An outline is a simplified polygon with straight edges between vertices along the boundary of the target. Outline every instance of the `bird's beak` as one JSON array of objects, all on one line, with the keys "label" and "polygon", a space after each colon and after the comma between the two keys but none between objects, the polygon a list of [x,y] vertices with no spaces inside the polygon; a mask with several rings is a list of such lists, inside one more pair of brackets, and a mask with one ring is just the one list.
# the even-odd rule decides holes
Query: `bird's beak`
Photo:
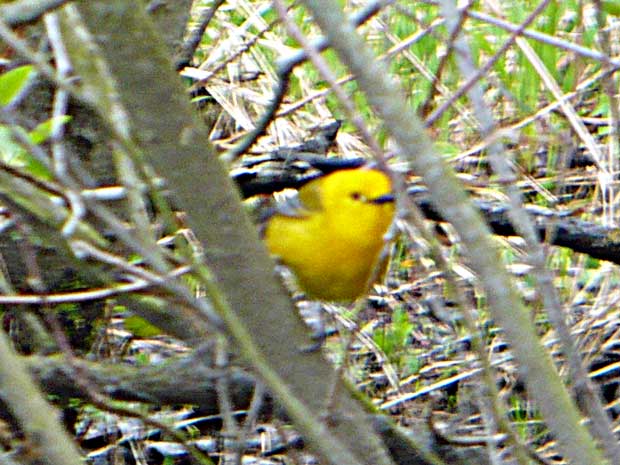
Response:
[{"label": "bird's beak", "polygon": [[385,194],[383,195],[369,200],[369,203],[380,205],[382,204],[391,203],[395,201],[395,197],[394,195],[390,193],[391,194]]}]

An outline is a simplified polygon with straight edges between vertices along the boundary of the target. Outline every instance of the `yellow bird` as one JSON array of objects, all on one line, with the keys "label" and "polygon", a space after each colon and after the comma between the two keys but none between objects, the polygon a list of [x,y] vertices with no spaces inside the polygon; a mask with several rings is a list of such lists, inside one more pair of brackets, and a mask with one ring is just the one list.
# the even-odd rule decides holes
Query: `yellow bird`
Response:
[{"label": "yellow bird", "polygon": [[375,169],[360,168],[340,171],[314,180],[303,186],[299,192],[300,208],[293,213],[277,213],[269,219],[264,232],[266,243],[271,253],[279,258],[281,262],[292,270],[300,287],[309,297],[329,301],[352,301],[366,293],[376,267],[382,266],[377,263],[384,244],[384,236],[392,221],[395,209],[391,181],[387,175]]}]

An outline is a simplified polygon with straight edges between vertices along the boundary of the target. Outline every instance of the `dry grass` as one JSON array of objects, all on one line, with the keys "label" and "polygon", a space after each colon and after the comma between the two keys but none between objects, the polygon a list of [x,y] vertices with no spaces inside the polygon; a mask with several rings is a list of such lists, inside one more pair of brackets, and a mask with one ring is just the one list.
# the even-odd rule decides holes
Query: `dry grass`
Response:
[{"label": "dry grass", "polygon": [[[506,202],[502,184],[490,172],[485,151],[493,141],[502,141],[526,202],[565,211],[597,223],[617,225],[618,136],[611,136],[617,96],[605,94],[609,82],[617,90],[617,77],[605,75],[606,65],[596,53],[617,54],[618,21],[609,15],[604,23],[608,36],[596,35],[594,6],[586,2],[580,11],[574,2],[552,2],[530,27],[560,40],[560,44],[531,40],[534,57],[513,43],[482,78],[484,98],[498,126],[484,139],[466,98],[455,99],[441,116],[433,113],[451,98],[465,81],[451,57],[446,57],[448,39],[437,8],[429,2],[406,1],[388,5],[360,28],[368,43],[399,79],[413,108],[434,119],[428,131],[434,136],[439,152],[452,163],[475,197]],[[457,236],[446,226],[439,241],[459,287],[454,290],[418,232],[403,234],[393,252],[391,272],[385,286],[375,288],[370,299],[354,308],[330,306],[325,308],[338,332],[326,345],[333,359],[372,401],[377,408],[390,414],[404,426],[429,419],[447,438],[479,442],[490,435],[504,433],[491,425],[481,394],[481,364],[461,312],[471,312],[483,341],[486,357],[494,371],[502,405],[520,439],[538,453],[545,463],[562,463],[535,408],[530,403],[501,332],[488,317],[475,277],[470,273]],[[269,2],[237,0],[220,7],[196,55],[196,66],[180,73],[193,79],[192,89],[207,92],[202,101],[214,144],[223,152],[241,139],[267,109],[278,81],[277,67],[299,49],[285,33]],[[617,417],[616,391],[620,364],[618,349],[620,278],[616,267],[563,249],[547,247],[547,263],[565,313],[593,379],[602,386],[610,412]],[[276,118],[248,154],[232,163],[231,170],[256,156],[306,140],[318,126],[346,115],[316,69],[307,63],[293,69],[290,87]],[[499,239],[505,258],[538,326],[541,338],[563,373],[566,364],[525,259],[522,240]],[[463,27],[480,67],[493,57],[510,34],[480,18],[480,13],[498,18],[500,13],[482,1]],[[331,52],[323,54],[371,134],[390,154],[391,142],[346,71]],[[367,157],[372,151],[347,120],[329,157]],[[288,13],[310,40],[320,35],[301,6],[293,6]],[[532,2],[515,2],[506,6],[506,21],[518,25],[535,6]],[[395,155],[388,163],[414,181],[415,177]],[[508,463],[509,449],[498,448],[500,463]],[[455,293],[459,293],[467,308],[458,308]],[[270,449],[256,441],[255,452]],[[350,1],[348,7],[352,12],[362,6]],[[232,446],[222,441],[221,450],[232,451]],[[287,460],[307,460],[292,454]],[[589,57],[579,47],[594,51]]]},{"label": "dry grass", "polygon": [[[518,184],[526,202],[567,210],[597,223],[616,225],[617,144],[610,135],[616,101],[604,92],[608,82],[616,83],[616,77],[604,76],[605,64],[595,55],[601,51],[615,55],[613,37],[618,37],[617,18],[607,15],[604,33],[595,38],[596,16],[593,5],[585,4],[581,10],[570,2],[551,5],[530,26],[559,40],[560,44],[531,41],[534,56],[515,45],[499,53],[497,63],[483,75],[484,99],[498,123],[491,136],[481,139],[479,128],[466,99],[455,99],[430,128],[439,149],[461,174],[475,197],[506,201],[501,184],[490,174],[484,151],[497,139],[505,144],[505,155],[519,175]],[[430,256],[425,240],[402,237],[394,257],[389,284],[350,318],[348,309],[331,310],[341,335],[354,332],[352,344],[336,340],[331,346],[339,363],[346,363],[348,373],[380,408],[396,416],[404,425],[423,414],[441,418],[484,434],[478,395],[480,365],[458,311],[451,307],[453,291]],[[263,112],[276,84],[275,65],[294,51],[267,3],[239,3],[218,12],[215,36],[205,41],[200,68],[206,71],[222,65],[222,71],[205,85],[224,111],[213,130],[215,144],[225,148]],[[464,82],[452,58],[445,58],[447,37],[436,7],[422,1],[388,5],[360,29],[369,43],[398,77],[413,107],[430,115],[455,94]],[[567,317],[594,379],[602,382],[609,401],[615,392],[618,282],[617,268],[565,250],[549,247],[547,261]],[[441,246],[458,276],[460,288],[484,338],[489,361],[496,372],[503,402],[523,438],[551,460],[543,425],[528,402],[501,333],[489,318],[455,236]],[[341,115],[342,111],[314,69],[307,63],[295,69],[291,87],[278,117],[253,149],[259,154],[304,139],[312,128]],[[523,257],[520,240],[501,240],[505,261],[528,302],[546,345],[562,368],[562,356]],[[490,60],[510,35],[489,23],[480,15],[500,16],[499,12],[482,3],[462,27],[481,67]],[[330,52],[324,55],[371,132],[389,150],[389,140],[343,68]],[[346,122],[331,156],[346,157],[371,153]],[[536,6],[532,3],[506,6],[506,21],[517,25]],[[299,6],[288,11],[309,39],[318,34]],[[239,83],[240,70],[261,72],[255,81]],[[397,170],[408,171],[396,158],[389,161]],[[392,317],[397,308],[407,316],[395,322]],[[235,122],[230,134],[223,125],[229,117]],[[234,53],[255,40],[244,54]],[[594,51],[587,57],[578,46]],[[352,12],[361,6],[349,3]]]}]

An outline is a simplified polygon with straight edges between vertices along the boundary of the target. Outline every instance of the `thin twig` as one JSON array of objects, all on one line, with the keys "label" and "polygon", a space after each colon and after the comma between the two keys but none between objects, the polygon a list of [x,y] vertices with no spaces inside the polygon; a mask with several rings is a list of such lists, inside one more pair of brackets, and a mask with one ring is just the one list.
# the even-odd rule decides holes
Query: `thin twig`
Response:
[{"label": "thin twig", "polygon": [[182,45],[176,61],[176,69],[178,70],[190,64],[192,58],[197,49],[204,34],[208,26],[215,15],[219,7],[223,4],[225,0],[215,0],[210,7],[204,9],[198,20],[198,24],[190,33],[186,40]]}]

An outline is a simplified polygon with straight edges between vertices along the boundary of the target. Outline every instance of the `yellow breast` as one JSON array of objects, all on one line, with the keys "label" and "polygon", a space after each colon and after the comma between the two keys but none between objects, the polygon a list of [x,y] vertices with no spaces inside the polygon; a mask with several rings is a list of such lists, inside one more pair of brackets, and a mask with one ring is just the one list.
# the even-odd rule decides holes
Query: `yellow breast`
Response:
[{"label": "yellow breast", "polygon": [[304,208],[296,216],[277,214],[270,219],[265,230],[265,239],[269,250],[293,271],[301,288],[312,298],[335,301],[351,301],[366,293],[377,264],[384,242],[383,237],[391,224],[394,213],[394,205],[389,178],[382,172],[363,168],[336,172],[311,182],[302,188],[299,195]]}]

